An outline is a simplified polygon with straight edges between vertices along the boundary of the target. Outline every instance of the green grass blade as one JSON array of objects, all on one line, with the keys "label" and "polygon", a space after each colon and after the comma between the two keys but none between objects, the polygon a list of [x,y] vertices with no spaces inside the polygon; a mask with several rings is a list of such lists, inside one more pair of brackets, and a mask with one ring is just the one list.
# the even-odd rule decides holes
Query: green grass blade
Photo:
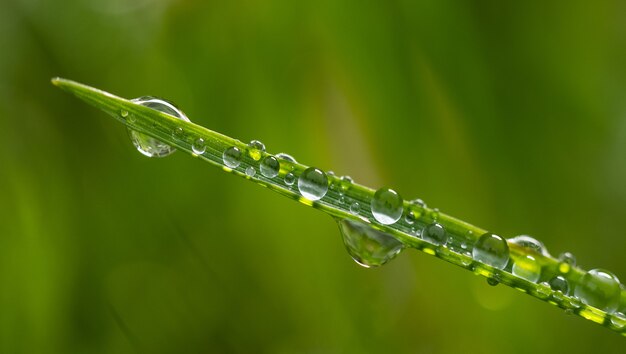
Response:
[{"label": "green grass blade", "polygon": [[[458,245],[462,242],[472,245],[485,230],[428,207],[419,207],[404,200],[404,210],[414,210],[416,220],[412,226],[402,222],[386,225],[375,222],[369,211],[369,206],[376,190],[353,182],[346,191],[331,187],[321,200],[311,201],[303,197],[295,186],[286,185],[282,179],[288,172],[298,176],[310,166],[281,160],[280,172],[277,178],[268,178],[259,173],[249,177],[244,171],[249,167],[257,168],[261,159],[271,155],[265,152],[250,153],[246,144],[193,123],[187,122],[100,90],[70,80],[55,78],[51,82],[58,87],[73,94],[89,104],[104,111],[133,130],[146,134],[221,168],[225,171],[246,178],[311,207],[321,210],[336,218],[347,219],[362,222],[393,236],[406,246],[417,249],[483,276],[514,288],[620,333],[626,337],[626,320],[618,314],[611,314],[597,308],[584,304],[577,298],[553,291],[544,284],[538,284],[516,276],[509,271],[497,269],[477,261],[465,252],[459,251]],[[578,267],[568,265],[551,256],[538,253],[509,242],[511,259],[520,259],[531,253],[541,267],[542,279],[561,275],[569,281],[571,287],[578,283],[586,271]],[[415,236],[412,227],[423,228],[435,221],[444,226],[447,232],[456,243],[446,247],[438,247]],[[244,152],[241,164],[235,170],[225,166],[222,159],[223,152],[234,145]],[[193,153],[192,144],[198,138],[205,139],[206,151],[200,155]],[[350,203],[345,203],[346,199],[366,207],[357,216],[350,211]],[[339,186],[343,183],[337,176],[329,175],[329,186]],[[626,298],[626,291],[622,288],[622,299]]]}]

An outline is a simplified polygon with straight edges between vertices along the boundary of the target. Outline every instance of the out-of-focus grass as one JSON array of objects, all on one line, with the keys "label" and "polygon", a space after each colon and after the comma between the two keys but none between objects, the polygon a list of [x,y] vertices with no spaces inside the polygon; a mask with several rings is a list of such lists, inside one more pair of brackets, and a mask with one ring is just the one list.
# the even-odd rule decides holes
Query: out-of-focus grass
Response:
[{"label": "out-of-focus grass", "polygon": [[[448,212],[509,236],[526,232],[543,240],[551,252],[572,251],[586,268],[602,266],[625,278],[626,183],[626,108],[622,97],[626,85],[624,7],[621,2],[505,5],[498,2],[469,3],[450,1],[408,2],[175,1],[103,2],[84,0],[71,3],[8,0],[0,4],[0,134],[0,286],[0,353],[130,352],[437,352],[614,352],[624,346],[622,337],[506,289],[488,287],[483,280],[420,254],[408,252],[380,270],[359,269],[345,253],[333,220],[250,184],[210,170],[182,155],[154,161],[134,153],[121,128],[48,85],[49,76],[67,76],[131,97],[152,94],[173,100],[198,123],[243,139],[260,138],[273,151],[284,151],[370,185],[390,184],[407,197],[416,196]],[[414,155],[415,165],[401,162]],[[460,287],[468,296],[457,297]]]}]

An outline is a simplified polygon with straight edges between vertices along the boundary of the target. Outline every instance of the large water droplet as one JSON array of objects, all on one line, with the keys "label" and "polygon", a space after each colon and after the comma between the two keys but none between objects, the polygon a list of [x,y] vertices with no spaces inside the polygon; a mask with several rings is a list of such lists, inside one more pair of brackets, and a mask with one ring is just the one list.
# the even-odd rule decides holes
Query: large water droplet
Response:
[{"label": "large water droplet", "polygon": [[223,161],[226,166],[233,169],[238,167],[241,163],[242,158],[242,154],[241,150],[237,147],[233,146],[225,150],[222,157],[223,157]]},{"label": "large water droplet", "polygon": [[[173,153],[176,149],[155,138],[128,128],[129,135],[133,144],[140,153],[148,157],[164,157]],[[171,103],[163,99],[147,96],[133,99],[132,102],[139,104],[170,115],[182,120],[189,122],[189,120],[181,110]]]},{"label": "large water droplet", "polygon": [[263,176],[270,178],[276,177],[279,173],[280,168],[280,164],[279,162],[275,157],[271,156],[266,156],[268,157],[264,158],[260,165],[260,171]]},{"label": "large water droplet", "polygon": [[583,303],[611,313],[615,312],[619,305],[621,293],[620,285],[619,281],[615,275],[608,271],[600,269],[594,269],[587,272],[577,283],[575,289],[575,296],[580,299]]},{"label": "large water droplet", "polygon": [[559,275],[553,278],[549,281],[549,284],[552,290],[561,292],[562,294],[567,295],[568,295],[569,291],[569,282],[564,277]]},{"label": "large water droplet", "polygon": [[260,141],[256,140],[252,140],[248,145],[250,157],[256,161],[260,160],[262,156],[262,153],[265,152],[265,145]]},{"label": "large water droplet", "polygon": [[392,259],[403,249],[404,245],[394,237],[390,235],[375,229],[365,223],[344,219],[338,221],[339,227],[347,250],[351,257],[359,264],[367,268],[380,266],[386,263]]},{"label": "large water droplet", "polygon": [[193,152],[197,155],[203,155],[206,150],[206,146],[205,142],[203,138],[198,138],[193,142],[192,147]]},{"label": "large water droplet", "polygon": [[491,266],[495,268],[502,269],[505,267],[509,259],[509,249],[506,240],[500,236],[490,233],[484,233],[478,240],[474,246],[472,253],[473,258],[477,261]]},{"label": "large water droplet", "polygon": [[371,202],[371,211],[375,219],[382,224],[387,225],[393,224],[401,218],[403,211],[403,200],[397,192],[388,188],[382,188],[377,190]]},{"label": "large water droplet", "polygon": [[515,244],[520,246],[531,250],[539,254],[547,256],[548,254],[547,250],[543,244],[543,243],[530,236],[526,235],[519,235],[508,240],[509,243]]},{"label": "large water droplet", "polygon": [[517,276],[524,279],[534,283],[540,278],[541,272],[541,267],[533,255],[527,254],[515,259],[512,269],[512,273]]},{"label": "large water droplet", "polygon": [[444,227],[440,224],[435,222],[425,227],[421,234],[421,238],[427,241],[436,245],[445,245],[447,242],[447,234]]},{"label": "large water droplet", "polygon": [[309,167],[301,174],[298,180],[298,188],[301,194],[306,198],[312,201],[318,200],[325,196],[328,190],[328,179],[326,175],[322,170],[313,167]]}]

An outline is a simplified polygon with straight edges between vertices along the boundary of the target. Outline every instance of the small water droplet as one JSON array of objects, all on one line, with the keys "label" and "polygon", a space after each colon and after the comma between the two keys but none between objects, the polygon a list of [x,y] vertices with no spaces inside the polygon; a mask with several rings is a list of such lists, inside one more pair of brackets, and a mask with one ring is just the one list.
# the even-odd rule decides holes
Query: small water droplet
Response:
[{"label": "small water droplet", "polygon": [[445,229],[441,224],[435,222],[425,227],[422,231],[421,238],[427,241],[436,245],[445,245],[447,241],[447,235]]},{"label": "small water droplet", "polygon": [[340,194],[344,194],[351,186],[353,183],[353,179],[349,176],[342,176],[340,179]]},{"label": "small water droplet", "polygon": [[260,171],[262,175],[269,178],[273,178],[277,176],[279,174],[280,168],[280,164],[277,158],[276,158],[272,156],[266,156],[260,164]]},{"label": "small water droplet", "polygon": [[417,199],[412,200],[409,202],[413,205],[417,206],[419,208],[423,209],[427,207],[426,203],[421,199],[417,198]]},{"label": "small water droplet", "polygon": [[559,259],[560,263],[559,267],[559,271],[562,273],[568,273],[571,269],[572,267],[576,266],[576,259],[574,255],[569,252],[565,252],[560,254]]},{"label": "small water droplet", "polygon": [[617,312],[612,315],[611,319],[611,323],[613,327],[619,330],[624,328],[625,326],[626,328],[626,317],[625,313]]},{"label": "small water droplet", "polygon": [[549,297],[552,292],[552,290],[547,282],[543,282],[539,284],[538,285],[536,289],[538,297],[545,299]]},{"label": "small water droplet", "polygon": [[431,209],[430,216],[433,221],[435,221],[439,218],[440,212],[438,208]]},{"label": "small water droplet", "polygon": [[358,215],[360,211],[360,204],[357,202],[353,202],[350,206],[350,212],[355,215]]},{"label": "small water droplet", "polygon": [[294,184],[296,178],[294,174],[292,173],[287,173],[284,178],[284,181],[286,185],[291,186]]},{"label": "small water droplet", "polygon": [[547,256],[548,254],[547,250],[543,244],[543,243],[530,236],[526,235],[520,235],[509,239],[508,242],[525,248],[533,251],[540,254]]},{"label": "small water droplet", "polygon": [[256,174],[256,171],[254,167],[250,166],[246,168],[245,172],[247,176],[252,177]]},{"label": "small water droplet", "polygon": [[367,268],[381,266],[388,262],[401,252],[404,246],[399,240],[390,235],[375,229],[365,223],[345,219],[337,221],[347,250],[351,257],[360,265]]},{"label": "small water droplet", "polygon": [[401,218],[403,211],[403,201],[400,195],[394,190],[387,188],[382,188],[377,190],[371,202],[371,211],[375,219],[382,224],[387,225],[393,224]]},{"label": "small water droplet", "polygon": [[514,275],[527,280],[534,283],[540,278],[541,272],[541,267],[533,255],[527,254],[515,259],[512,269],[512,272]]},{"label": "small water droplet", "polygon": [[226,166],[233,169],[238,167],[241,163],[242,158],[242,154],[241,150],[237,147],[233,146],[225,150],[222,157],[223,157],[223,161]]},{"label": "small water droplet", "polygon": [[296,159],[290,155],[285,153],[279,153],[275,155],[276,158],[284,160],[293,164],[297,163]]},{"label": "small water droplet", "polygon": [[182,127],[176,127],[173,131],[172,133],[172,137],[176,138],[181,139],[184,137],[184,131]]},{"label": "small water droplet", "polygon": [[495,286],[499,284],[500,282],[500,277],[496,274],[495,273],[492,277],[488,277],[487,279],[487,283],[492,286]]},{"label": "small water droplet", "polygon": [[473,247],[472,255],[475,260],[499,269],[503,269],[509,261],[509,249],[505,239],[500,236],[490,233],[484,233],[479,239]]},{"label": "small water droplet", "polygon": [[313,167],[309,167],[302,173],[298,180],[298,188],[301,194],[306,198],[312,201],[318,200],[324,197],[328,190],[328,179],[326,175],[322,170]]},{"label": "small water droplet", "polygon": [[408,209],[406,214],[405,217],[405,222],[409,225],[413,225],[416,219],[416,218],[412,210]]},{"label": "small water droplet", "polygon": [[198,138],[193,142],[192,146],[192,150],[195,154],[200,155],[204,154],[204,153],[206,150],[206,146],[205,142],[203,138]]},{"label": "small water droplet", "polygon": [[559,275],[553,278],[549,281],[549,284],[552,290],[559,292],[560,292],[565,295],[568,295],[569,291],[569,285],[568,281],[564,277]]},{"label": "small water droplet", "polygon": [[585,304],[592,306],[609,313],[615,312],[619,305],[621,293],[620,284],[616,276],[610,272],[602,269],[594,269],[587,272],[577,283],[575,289],[575,296],[581,300]]},{"label": "small water droplet", "polygon": [[248,145],[249,150],[249,154],[252,159],[256,161],[260,160],[262,156],[262,153],[265,152],[265,145],[260,141],[256,140],[252,140]]},{"label": "small water droplet", "polygon": [[[155,138],[128,128],[129,135],[133,144],[140,153],[148,157],[164,157],[169,155],[176,151],[176,149]],[[177,108],[171,103],[165,100],[148,96],[133,99],[132,102],[173,116],[181,120],[189,122],[189,120],[182,111]]]},{"label": "small water droplet", "polygon": [[128,111],[124,110],[120,110],[122,111],[120,113],[121,117],[126,118],[128,115]]}]

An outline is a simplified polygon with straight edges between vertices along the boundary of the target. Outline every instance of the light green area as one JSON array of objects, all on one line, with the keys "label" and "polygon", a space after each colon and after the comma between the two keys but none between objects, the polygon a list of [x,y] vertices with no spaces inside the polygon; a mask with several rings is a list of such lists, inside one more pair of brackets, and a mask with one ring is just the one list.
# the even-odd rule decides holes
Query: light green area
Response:
[{"label": "light green area", "polygon": [[[623,348],[623,337],[502,286],[489,287],[483,279],[424,254],[407,250],[383,268],[367,270],[354,265],[345,251],[334,220],[245,181],[211,169],[179,153],[162,160],[148,159],[135,152],[123,127],[50,86],[47,80],[57,75],[76,79],[127,97],[157,95],[175,101],[194,122],[245,141],[261,139],[272,152],[286,151],[301,161],[351,176],[368,187],[390,185],[406,198],[419,197],[444,211],[507,237],[522,233],[537,236],[553,254],[571,250],[585,268],[606,268],[625,279],[626,141],[624,5],[620,2],[503,5],[499,2],[407,1],[375,2],[349,1],[177,1],[76,1],[71,3],[8,0],[0,3],[0,128],[0,216],[0,353],[239,352],[304,353],[615,352]],[[599,318],[594,311],[584,311],[585,317]]]}]

